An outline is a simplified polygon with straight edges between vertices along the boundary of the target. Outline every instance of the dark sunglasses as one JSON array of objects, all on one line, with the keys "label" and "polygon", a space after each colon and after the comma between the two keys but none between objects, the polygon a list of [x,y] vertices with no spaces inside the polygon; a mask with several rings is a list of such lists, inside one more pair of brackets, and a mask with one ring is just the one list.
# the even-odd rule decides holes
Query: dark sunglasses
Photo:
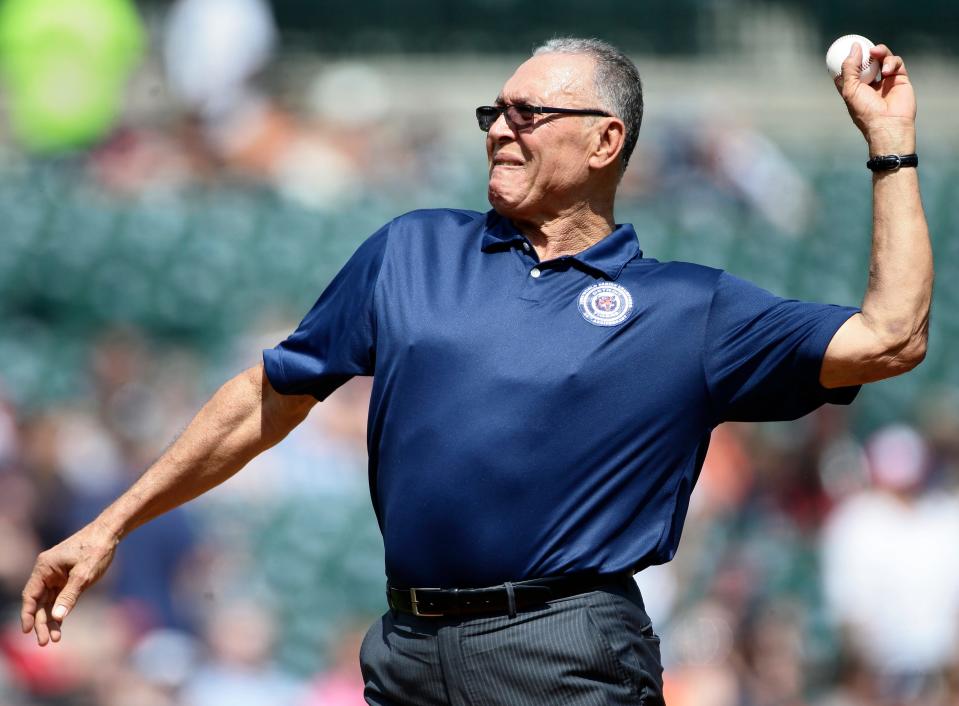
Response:
[{"label": "dark sunglasses", "polygon": [[476,116],[480,129],[487,133],[500,115],[505,114],[507,121],[515,127],[521,129],[531,125],[535,114],[553,113],[573,115],[590,115],[610,117],[608,112],[596,109],[576,109],[529,105],[525,104],[512,104],[508,105],[481,106],[476,109]]}]

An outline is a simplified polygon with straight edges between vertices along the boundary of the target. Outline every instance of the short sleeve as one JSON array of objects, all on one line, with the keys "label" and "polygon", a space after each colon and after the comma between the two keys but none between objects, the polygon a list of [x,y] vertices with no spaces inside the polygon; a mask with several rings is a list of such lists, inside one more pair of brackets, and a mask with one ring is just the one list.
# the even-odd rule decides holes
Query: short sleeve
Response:
[{"label": "short sleeve", "polygon": [[368,238],[356,251],[327,287],[294,332],[285,340],[273,348],[263,351],[264,369],[272,387],[282,394],[310,394],[322,401],[338,387],[355,375],[372,375],[374,371],[376,325],[374,307],[374,292],[385,252],[389,229],[388,224]]},{"label": "short sleeve", "polygon": [[717,423],[724,421],[768,421],[797,419],[825,403],[849,404],[858,392],[859,386],[830,389],[821,386],[819,379],[823,357],[834,334],[859,309],[784,299],[739,278],[723,272],[718,278],[707,320],[704,350],[704,369]]}]

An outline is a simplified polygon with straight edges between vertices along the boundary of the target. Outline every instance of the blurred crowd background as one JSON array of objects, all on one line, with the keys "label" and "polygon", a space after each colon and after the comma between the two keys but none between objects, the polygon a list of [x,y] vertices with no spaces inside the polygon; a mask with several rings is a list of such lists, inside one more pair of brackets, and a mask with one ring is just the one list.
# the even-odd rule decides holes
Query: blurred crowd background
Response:
[{"label": "blurred crowd background", "polygon": [[922,188],[936,251],[938,273],[928,359],[909,376],[868,386],[851,408],[828,408],[790,424],[725,425],[716,430],[677,558],[637,576],[662,643],[669,706],[948,706],[959,704],[959,371],[954,351],[959,339],[959,148],[955,2],[858,3],[671,0],[536,4],[505,0],[339,3],[250,0],[1,0],[0,5],[0,705],[12,706],[352,706],[364,703],[356,653],[365,630],[385,608],[382,550],[367,488],[365,434],[369,379],[354,379],[317,408],[289,438],[218,489],[134,532],[120,547],[114,566],[68,619],[62,643],[42,649],[19,631],[19,593],[37,555],[89,521],[156,458],[215,388],[285,336],[357,245],[387,219],[418,207],[485,208],[485,153],[471,109],[490,100],[535,42],[556,34],[593,35],[618,43],[633,55],[645,79],[647,111],[638,149],[622,188],[616,218],[635,224],[646,256],[720,266],[784,295],[843,304],[859,304],[867,278],[871,195],[865,148],[822,65],[825,47],[840,33],[862,33],[904,55],[918,92]]}]

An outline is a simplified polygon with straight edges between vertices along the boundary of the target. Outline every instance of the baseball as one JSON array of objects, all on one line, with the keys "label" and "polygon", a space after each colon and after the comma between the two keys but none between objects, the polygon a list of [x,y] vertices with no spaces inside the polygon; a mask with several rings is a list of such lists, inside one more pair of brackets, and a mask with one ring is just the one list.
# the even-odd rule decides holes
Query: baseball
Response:
[{"label": "baseball", "polygon": [[879,63],[869,55],[869,49],[875,46],[870,40],[860,35],[849,34],[836,39],[829,48],[826,55],[826,64],[830,74],[834,77],[841,75],[841,65],[848,56],[854,42],[859,43],[862,49],[862,55],[863,59],[861,67],[860,80],[866,83],[870,83],[881,78],[879,70]]}]

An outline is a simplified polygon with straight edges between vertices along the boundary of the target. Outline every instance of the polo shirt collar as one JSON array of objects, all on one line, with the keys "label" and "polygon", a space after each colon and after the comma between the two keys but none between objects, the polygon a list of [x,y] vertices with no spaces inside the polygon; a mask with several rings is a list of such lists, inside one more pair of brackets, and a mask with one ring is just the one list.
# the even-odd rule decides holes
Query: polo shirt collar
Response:
[{"label": "polo shirt collar", "polygon": [[[617,279],[624,266],[631,260],[642,255],[636,233],[631,224],[617,224],[616,230],[588,248],[569,257],[585,267],[597,271],[610,280]],[[482,241],[482,251],[489,252],[518,246],[527,240],[509,219],[501,216],[494,210],[490,210],[487,215]]]}]

